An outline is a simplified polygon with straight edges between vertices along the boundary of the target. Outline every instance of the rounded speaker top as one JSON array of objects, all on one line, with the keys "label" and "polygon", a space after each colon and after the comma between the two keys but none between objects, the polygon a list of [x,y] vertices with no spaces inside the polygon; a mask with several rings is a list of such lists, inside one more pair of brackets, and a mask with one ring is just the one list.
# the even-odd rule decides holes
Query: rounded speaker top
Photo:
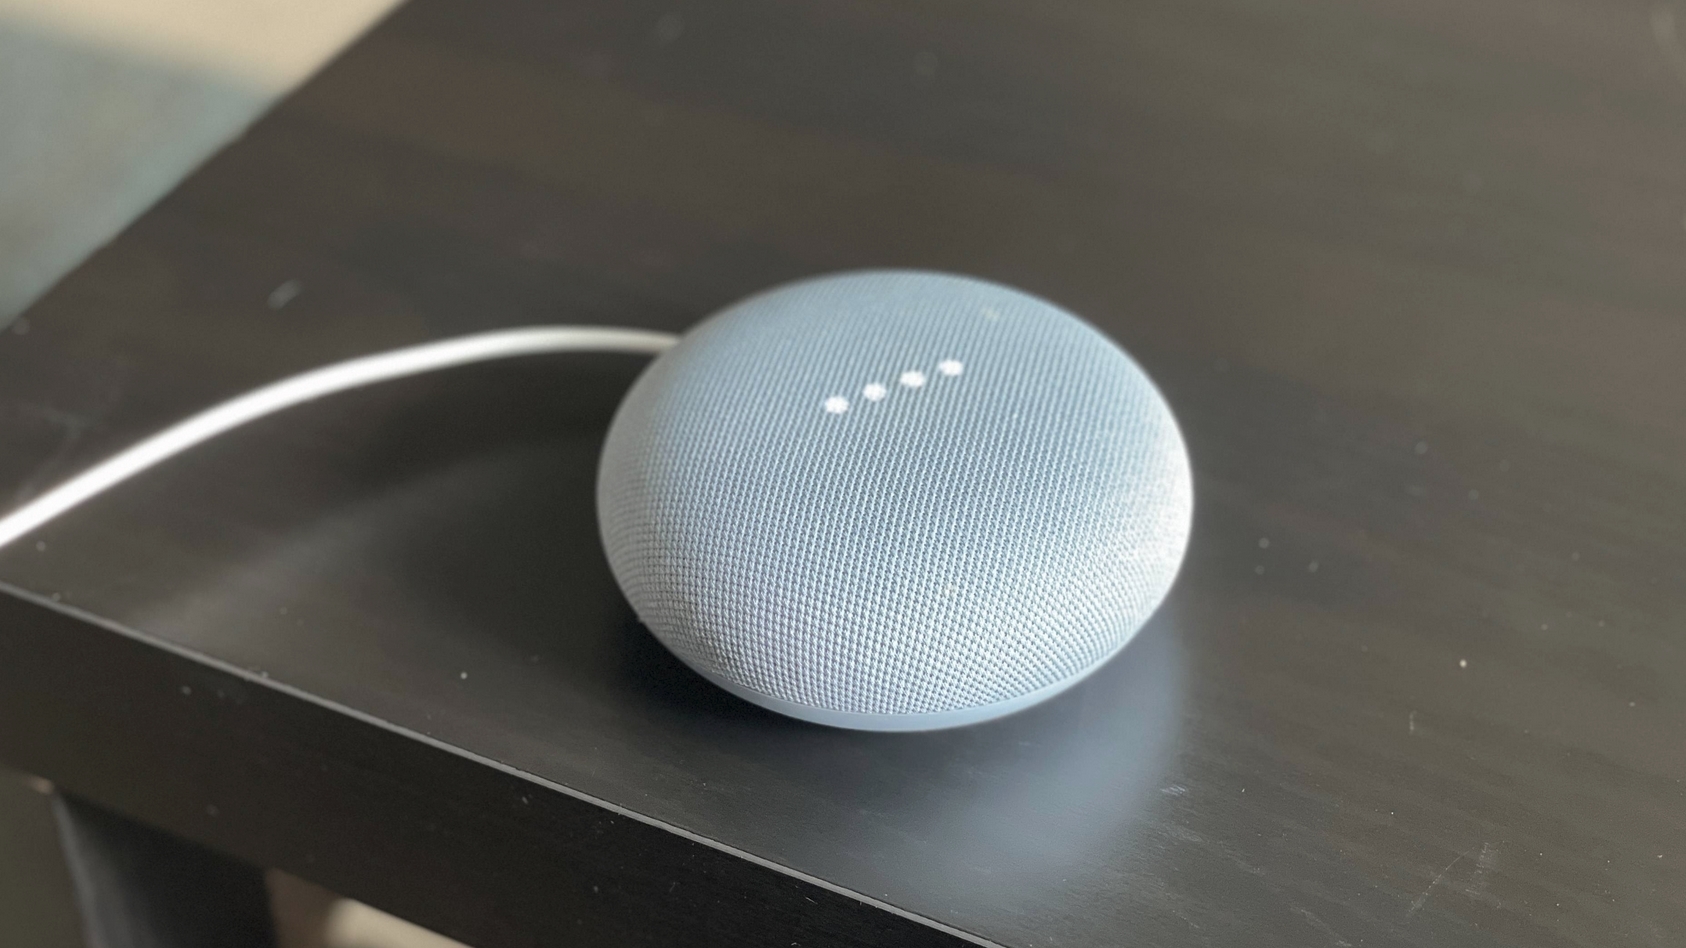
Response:
[{"label": "rounded speaker top", "polygon": [[1193,490],[1185,446],[1169,407],[1144,372],[1105,336],[1055,305],[1013,289],[971,278],[922,272],[870,271],[800,281],[745,299],[699,324],[643,373],[620,406],[603,450],[598,487],[599,519],[610,566],[639,617],[682,661],[735,694],[790,715],[843,727],[907,731],[969,723],[1017,710],[1072,685],[1122,647],[1156,609],[1175,579],[1189,535]]}]

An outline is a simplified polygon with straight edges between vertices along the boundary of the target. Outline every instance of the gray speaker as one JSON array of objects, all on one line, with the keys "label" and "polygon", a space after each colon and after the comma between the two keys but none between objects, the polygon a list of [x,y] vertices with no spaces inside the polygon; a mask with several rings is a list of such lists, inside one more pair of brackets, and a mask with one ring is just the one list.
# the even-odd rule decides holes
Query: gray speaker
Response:
[{"label": "gray speaker", "polygon": [[708,318],[648,367],[622,402],[606,440],[598,482],[599,523],[611,568],[639,618],[667,648],[703,676],[738,696],[787,715],[828,725],[875,730],[929,730],[983,721],[1027,707],[1071,687],[1120,650],[1158,607],[1177,574],[1189,536],[1193,487],[1184,443],[1167,403],[1141,368],[1097,330],[1045,300],[981,280],[926,272],[872,271],[809,279],[759,294]]}]

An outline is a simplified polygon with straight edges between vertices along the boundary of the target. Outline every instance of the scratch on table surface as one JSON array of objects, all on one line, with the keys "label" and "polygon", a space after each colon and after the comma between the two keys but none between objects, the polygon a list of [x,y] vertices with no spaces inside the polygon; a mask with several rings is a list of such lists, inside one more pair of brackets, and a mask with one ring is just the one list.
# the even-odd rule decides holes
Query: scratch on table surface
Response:
[{"label": "scratch on table surface", "polygon": [[1434,888],[1439,885],[1454,866],[1460,861],[1476,851],[1471,849],[1457,856],[1440,872],[1411,905],[1407,913],[1408,918],[1422,908]]},{"label": "scratch on table surface", "polygon": [[9,506],[16,507],[31,497],[48,471],[56,470],[59,464],[70,454],[93,424],[94,419],[42,405],[26,404],[18,407],[18,413],[27,416],[33,416],[59,429],[60,434],[57,443],[49,454],[35,465],[34,472],[13,490]]},{"label": "scratch on table surface", "polygon": [[58,431],[57,442],[49,453],[34,464],[30,473],[12,489],[7,508],[14,508],[34,496],[49,477],[63,473],[58,469],[65,459],[73,455],[87,434],[97,429],[120,403],[127,390],[130,375],[127,362],[117,361],[107,365],[103,374],[101,389],[91,404],[72,410],[56,407],[49,403],[33,402],[0,406],[0,413],[13,413]]},{"label": "scratch on table surface", "polygon": [[1466,895],[1496,904],[1497,900],[1487,894],[1489,876],[1496,869],[1498,852],[1493,844],[1484,842],[1478,855],[1476,869],[1470,881],[1463,890]]},{"label": "scratch on table surface", "polygon": [[1319,917],[1307,909],[1291,904],[1290,908],[1318,930],[1329,937],[1336,948],[1351,948],[1351,943],[1344,939]]},{"label": "scratch on table surface", "polygon": [[1651,24],[1653,36],[1664,57],[1682,82],[1686,84],[1686,45],[1683,45],[1679,36],[1673,7],[1665,3],[1659,3],[1652,8],[1651,17]]},{"label": "scratch on table surface", "polygon": [[1189,828],[1176,824],[1171,824],[1165,827],[1166,834],[1180,841],[1203,847],[1222,856],[1237,868],[1250,875],[1261,877],[1266,876],[1266,871],[1262,868],[1251,864],[1241,856],[1222,844],[1206,838]]}]

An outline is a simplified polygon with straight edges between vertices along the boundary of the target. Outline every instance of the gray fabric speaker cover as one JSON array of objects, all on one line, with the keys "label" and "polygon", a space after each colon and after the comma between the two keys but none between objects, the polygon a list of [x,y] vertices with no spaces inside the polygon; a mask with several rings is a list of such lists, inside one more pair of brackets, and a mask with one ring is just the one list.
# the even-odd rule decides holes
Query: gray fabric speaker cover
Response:
[{"label": "gray fabric speaker cover", "polygon": [[765,707],[828,724],[877,729],[919,729],[968,723],[1016,710],[1072,685],[1120,649],[1158,607],[1179,570],[1190,528],[1193,488],[1184,443],[1165,400],[1140,368],[1100,332],[1044,300],[976,279],[922,272],[874,271],[823,277],[780,287],[732,306],[701,323],[645,371],[620,406],[603,451],[598,488],[599,520],[610,565],[639,618],[681,659],[718,684]]}]

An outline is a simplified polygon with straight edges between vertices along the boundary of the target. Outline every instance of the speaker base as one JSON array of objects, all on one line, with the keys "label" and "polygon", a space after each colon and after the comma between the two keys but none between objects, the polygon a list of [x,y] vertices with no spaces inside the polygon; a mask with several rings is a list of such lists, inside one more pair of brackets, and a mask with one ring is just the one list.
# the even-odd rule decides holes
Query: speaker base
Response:
[{"label": "speaker base", "polygon": [[917,714],[883,714],[837,711],[804,705],[761,694],[727,681],[687,663],[687,666],[718,687],[744,700],[786,716],[813,723],[847,729],[884,732],[910,732],[939,730],[976,724],[1015,713],[1045,701],[1076,685],[1116,656],[1116,652],[1076,675],[1005,701],[968,708]]}]

